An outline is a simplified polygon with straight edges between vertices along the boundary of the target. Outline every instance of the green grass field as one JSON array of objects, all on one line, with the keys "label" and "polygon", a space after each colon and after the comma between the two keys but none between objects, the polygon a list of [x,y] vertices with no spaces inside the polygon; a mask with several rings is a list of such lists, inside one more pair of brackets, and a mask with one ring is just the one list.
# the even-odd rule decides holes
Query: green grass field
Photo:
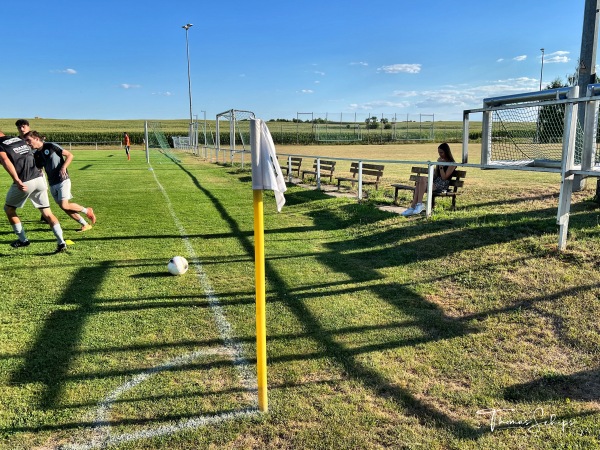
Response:
[{"label": "green grass field", "polygon": [[[253,215],[250,173],[183,154],[179,164],[153,150],[148,167],[144,153],[136,148],[129,163],[121,150],[73,150],[75,159],[70,169],[76,202],[94,207],[99,221],[90,232],[76,234],[77,224],[53,206],[71,245],[67,254],[49,255],[56,243],[30,203],[20,210],[32,246],[14,251],[7,245],[15,238],[5,218],[0,231],[0,445],[2,449],[247,449],[587,449],[600,448],[599,371],[600,226],[592,188],[574,194],[567,251],[558,253],[556,215],[560,179],[555,174],[470,170],[455,213],[441,198],[431,219],[402,217],[376,208],[391,201],[389,189],[369,193],[367,201],[327,196],[322,192],[289,185],[283,212],[277,214],[273,194],[265,193],[269,413],[257,413],[253,382],[255,357]],[[279,147],[277,152],[355,158],[427,160],[435,157],[435,144],[407,146]],[[172,277],[165,266],[173,255],[183,255],[193,264],[186,276]],[[388,180],[397,181],[408,176],[409,165],[387,165]],[[4,194],[11,179],[2,171],[0,189]]]}]

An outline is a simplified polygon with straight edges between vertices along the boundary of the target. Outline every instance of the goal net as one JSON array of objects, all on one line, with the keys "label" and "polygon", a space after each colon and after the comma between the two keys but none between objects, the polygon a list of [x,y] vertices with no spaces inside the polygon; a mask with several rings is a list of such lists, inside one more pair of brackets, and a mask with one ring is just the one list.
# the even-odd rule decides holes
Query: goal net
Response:
[{"label": "goal net", "polygon": [[[526,97],[502,97],[485,99],[484,103],[489,109],[484,113],[483,142],[487,144],[487,151],[481,162],[486,164],[511,165],[559,166],[562,160],[566,121],[566,98],[569,88],[561,88],[530,94]],[[575,136],[574,164],[580,164],[583,148],[583,139],[584,131],[581,125],[577,124]]]},{"label": "goal net", "polygon": [[171,147],[168,142],[168,140],[161,128],[161,122],[148,122],[148,148],[157,148],[162,153],[166,156],[175,161],[180,163],[180,161],[175,155]]}]

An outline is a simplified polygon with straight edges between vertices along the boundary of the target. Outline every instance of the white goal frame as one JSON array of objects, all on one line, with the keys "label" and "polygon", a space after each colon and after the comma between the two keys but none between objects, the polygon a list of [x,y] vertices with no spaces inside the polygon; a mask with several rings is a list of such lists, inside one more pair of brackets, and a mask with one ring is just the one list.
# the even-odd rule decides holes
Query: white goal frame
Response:
[{"label": "white goal frame", "polygon": [[[469,127],[469,116],[474,113],[482,113],[481,169],[495,169],[540,171],[560,173],[561,181],[557,220],[559,228],[559,238],[558,247],[562,252],[566,247],[571,200],[575,176],[590,177],[600,177],[600,161],[598,163],[596,139],[598,132],[598,109],[600,102],[600,84],[589,84],[585,97],[579,97],[579,87],[561,88],[484,99],[483,108],[463,111],[463,155],[468,155]],[[511,165],[491,160],[492,132],[491,120],[493,111],[501,109],[521,108],[533,105],[539,105],[564,104],[564,124],[562,140],[562,158],[555,167],[537,167],[516,164]],[[578,112],[581,108],[585,110],[585,122],[583,126],[583,149],[580,163],[575,164],[575,153]]]},{"label": "white goal frame", "polygon": [[[248,136],[248,141],[244,141],[244,131],[240,125],[238,120],[248,120],[248,125],[250,119],[255,119],[255,114],[251,111],[231,109],[216,115],[215,158],[219,163],[219,156],[222,155],[222,162],[225,163],[225,149],[222,149],[221,144],[220,123],[222,119],[229,122],[229,148],[230,164],[233,165],[234,159],[236,153],[241,153],[241,160],[242,168],[244,165],[244,153],[250,151],[249,142],[249,125],[247,130]],[[239,135],[242,147],[240,148],[236,147],[236,136]]]}]

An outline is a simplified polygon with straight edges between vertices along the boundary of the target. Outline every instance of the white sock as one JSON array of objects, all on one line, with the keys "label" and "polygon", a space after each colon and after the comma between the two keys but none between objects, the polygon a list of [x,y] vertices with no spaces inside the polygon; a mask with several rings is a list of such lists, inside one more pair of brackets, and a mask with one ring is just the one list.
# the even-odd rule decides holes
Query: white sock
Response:
[{"label": "white sock", "polygon": [[61,227],[59,223],[56,223],[56,224],[52,226],[52,230],[57,239],[59,245],[65,242],[63,238],[63,232]]},{"label": "white sock", "polygon": [[87,215],[87,208],[83,207],[81,211],[79,212],[83,212],[82,213]]},{"label": "white sock", "polygon": [[12,225],[14,231],[17,236],[18,236],[19,240],[23,242],[27,240],[26,235],[21,222]]}]

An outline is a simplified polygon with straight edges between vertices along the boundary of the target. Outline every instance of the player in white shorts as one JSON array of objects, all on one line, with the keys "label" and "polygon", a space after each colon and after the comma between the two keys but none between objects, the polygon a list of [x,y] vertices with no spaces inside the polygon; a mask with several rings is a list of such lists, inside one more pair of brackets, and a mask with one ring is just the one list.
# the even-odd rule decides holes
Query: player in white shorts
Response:
[{"label": "player in white shorts", "polygon": [[83,206],[69,201],[72,197],[71,190],[71,181],[67,169],[73,159],[73,154],[54,143],[45,142],[42,136],[36,131],[30,131],[25,134],[25,139],[31,148],[35,150],[34,157],[37,167],[44,168],[47,176],[51,194],[60,208],[81,225],[80,231],[86,231],[92,228],[79,213],[85,214],[92,223],[96,223],[96,217],[92,208]]}]

